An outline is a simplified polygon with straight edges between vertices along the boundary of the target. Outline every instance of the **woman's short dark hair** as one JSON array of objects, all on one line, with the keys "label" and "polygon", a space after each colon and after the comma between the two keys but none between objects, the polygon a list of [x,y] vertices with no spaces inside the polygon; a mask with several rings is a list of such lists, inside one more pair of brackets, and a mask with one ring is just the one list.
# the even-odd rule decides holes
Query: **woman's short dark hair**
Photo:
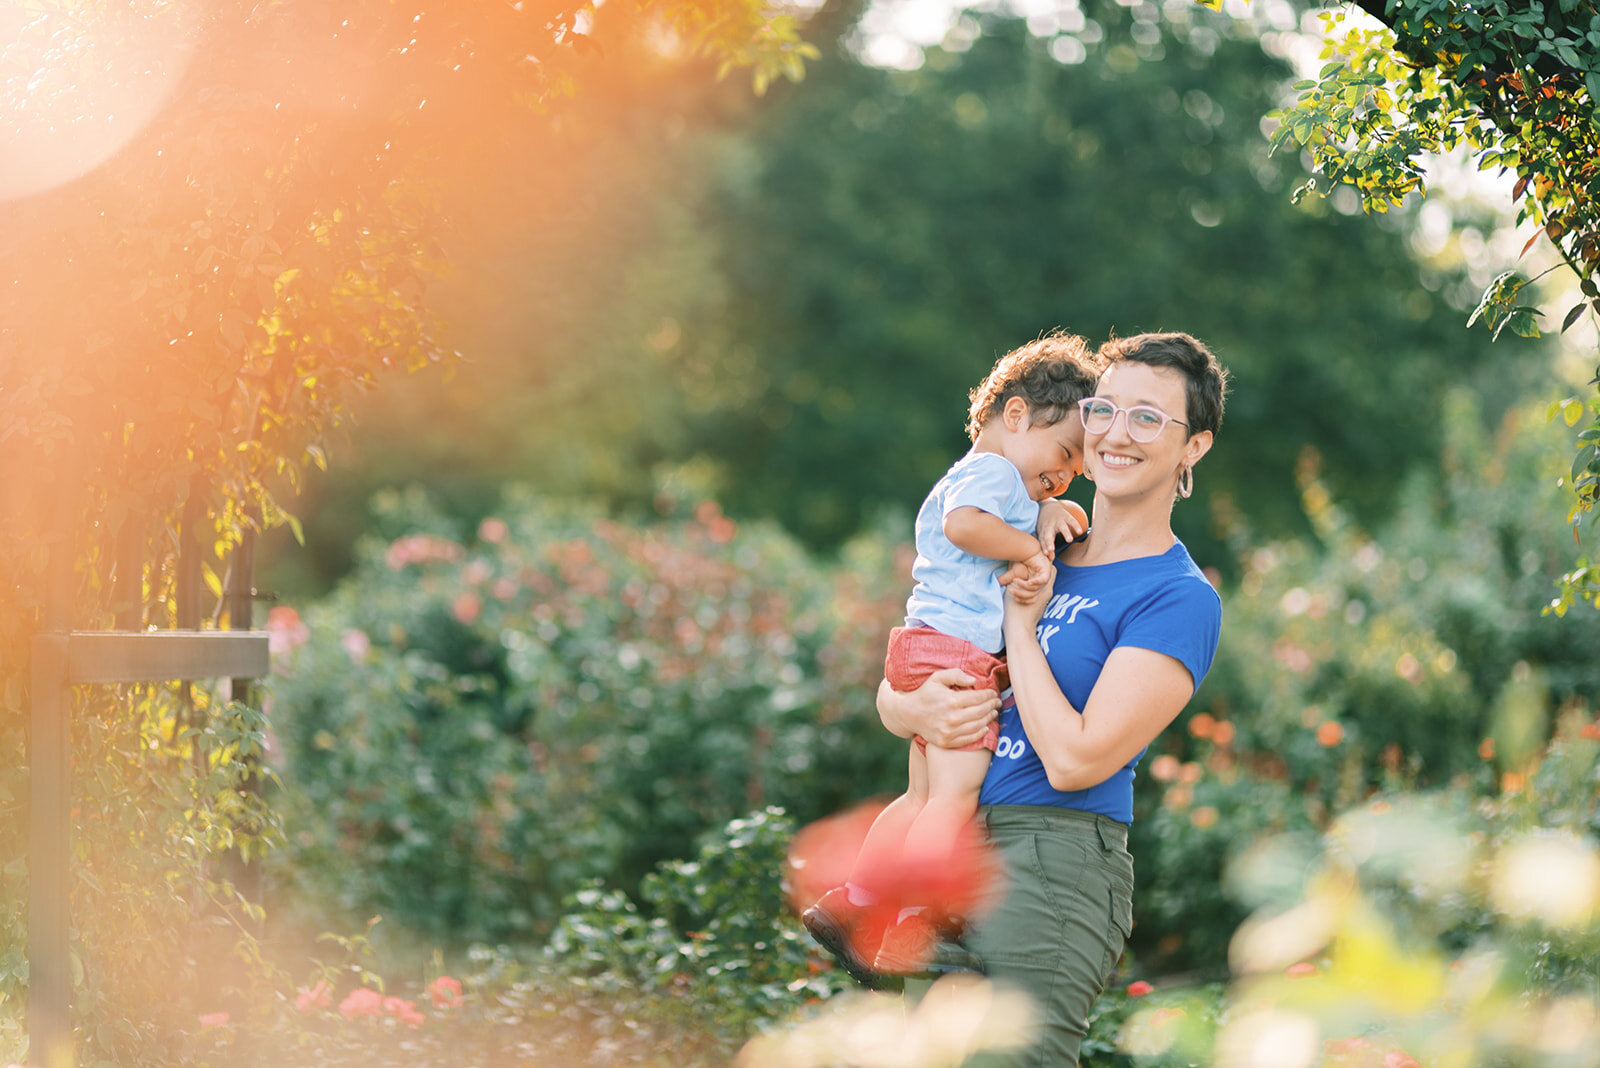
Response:
[{"label": "woman's short dark hair", "polygon": [[1077,410],[1078,402],[1094,393],[1099,372],[1097,358],[1083,337],[1056,331],[1020,346],[1000,358],[984,381],[971,391],[967,430],[970,438],[975,441],[989,420],[1000,415],[1010,397],[1021,396],[1028,405],[1031,426],[1051,426]]},{"label": "woman's short dark hair", "polygon": [[1227,387],[1227,373],[1204,343],[1185,333],[1147,333],[1124,338],[1111,338],[1100,347],[1098,355],[1106,368],[1118,362],[1130,362],[1175,369],[1183,375],[1186,383],[1186,420],[1191,435],[1204,431],[1216,432],[1221,424]]}]

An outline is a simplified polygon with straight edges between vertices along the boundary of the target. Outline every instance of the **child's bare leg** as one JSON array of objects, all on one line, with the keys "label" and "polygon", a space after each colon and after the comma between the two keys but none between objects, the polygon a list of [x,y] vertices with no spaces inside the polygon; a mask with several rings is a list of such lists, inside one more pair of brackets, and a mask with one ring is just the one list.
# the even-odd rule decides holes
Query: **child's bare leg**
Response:
[{"label": "child's bare leg", "polygon": [[875,819],[865,837],[848,879],[849,883],[870,892],[875,874],[883,871],[885,863],[893,864],[904,848],[907,832],[922,811],[928,797],[929,780],[927,759],[919,746],[913,743],[909,748],[907,790],[887,806]]},{"label": "child's bare leg", "polygon": [[955,858],[953,854],[963,839],[964,831],[977,812],[979,793],[992,756],[988,749],[956,750],[942,749],[929,745],[926,755],[928,786],[927,800],[905,833],[904,855],[909,864],[928,867],[930,871],[942,871]]}]

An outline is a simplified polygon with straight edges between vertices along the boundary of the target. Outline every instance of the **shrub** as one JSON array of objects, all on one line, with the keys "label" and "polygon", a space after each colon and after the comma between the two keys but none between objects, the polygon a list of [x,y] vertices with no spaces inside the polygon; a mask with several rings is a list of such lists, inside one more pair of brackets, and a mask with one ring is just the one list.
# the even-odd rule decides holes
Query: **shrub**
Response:
[{"label": "shrub", "polygon": [[819,565],[771,527],[737,526],[707,504],[693,518],[632,531],[582,509],[564,510],[518,497],[504,519],[486,520],[470,543],[414,503],[397,505],[417,532],[367,548],[358,571],[292,635],[273,688],[289,845],[282,871],[352,912],[369,910],[451,941],[537,937],[549,932],[564,898],[589,878],[629,890],[661,860],[687,856],[700,833],[770,802],[810,819],[874,789],[899,789],[904,745],[881,730],[871,709],[886,635],[904,594],[886,548],[867,541],[838,568]]},{"label": "shrub", "polygon": [[1566,558],[1562,528],[1542,529],[1529,519],[1556,511],[1558,469],[1546,481],[1527,477],[1558,463],[1561,433],[1520,408],[1509,411],[1497,435],[1482,434],[1478,413],[1458,398],[1448,417],[1449,440],[1442,473],[1413,477],[1398,515],[1374,536],[1354,527],[1317,480],[1314,462],[1303,465],[1304,501],[1323,544],[1280,543],[1249,550],[1238,586],[1225,592],[1223,637],[1214,668],[1182,718],[1157,741],[1141,765],[1132,838],[1138,869],[1135,946],[1157,970],[1220,969],[1227,936],[1247,912],[1228,896],[1222,877],[1226,859],[1260,832],[1325,830],[1333,813],[1358,805],[1380,789],[1456,784],[1482,795],[1494,794],[1505,774],[1519,774],[1548,740],[1552,710],[1600,702],[1600,613],[1577,609],[1560,618],[1542,613]]},{"label": "shrub", "polygon": [[574,977],[583,988],[610,993],[633,991],[642,995],[648,1015],[676,1019],[682,1027],[714,1035],[729,1053],[757,1029],[852,984],[842,973],[820,961],[818,953],[786,905],[782,876],[793,827],[781,809],[768,808],[732,822],[706,842],[693,859],[665,863],[643,881],[637,905],[625,895],[592,885],[578,891],[545,949],[545,959],[557,974]]}]

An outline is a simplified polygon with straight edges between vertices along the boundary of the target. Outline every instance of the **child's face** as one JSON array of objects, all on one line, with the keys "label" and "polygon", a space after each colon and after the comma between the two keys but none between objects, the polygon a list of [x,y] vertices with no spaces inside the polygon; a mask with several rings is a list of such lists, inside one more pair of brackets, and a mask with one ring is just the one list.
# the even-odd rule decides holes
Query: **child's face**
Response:
[{"label": "child's face", "polygon": [[1084,435],[1079,415],[1076,411],[1050,426],[1034,426],[1024,402],[1013,398],[1023,404],[1019,418],[1006,418],[1006,432],[1001,441],[1001,452],[1020,472],[1030,497],[1037,502],[1058,496],[1066,490],[1072,479],[1082,471]]}]

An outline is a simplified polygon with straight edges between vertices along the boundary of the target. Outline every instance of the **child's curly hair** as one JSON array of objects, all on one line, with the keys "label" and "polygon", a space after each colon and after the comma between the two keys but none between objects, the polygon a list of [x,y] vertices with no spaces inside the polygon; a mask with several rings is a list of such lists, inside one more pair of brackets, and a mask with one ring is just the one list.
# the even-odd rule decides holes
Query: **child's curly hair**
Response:
[{"label": "child's curly hair", "polygon": [[1020,396],[1027,402],[1031,426],[1051,426],[1075,411],[1080,400],[1094,393],[1100,368],[1099,358],[1083,337],[1056,331],[1020,346],[1000,358],[984,381],[971,391],[967,430],[970,439],[975,441],[989,420],[999,415],[1010,397]]}]

